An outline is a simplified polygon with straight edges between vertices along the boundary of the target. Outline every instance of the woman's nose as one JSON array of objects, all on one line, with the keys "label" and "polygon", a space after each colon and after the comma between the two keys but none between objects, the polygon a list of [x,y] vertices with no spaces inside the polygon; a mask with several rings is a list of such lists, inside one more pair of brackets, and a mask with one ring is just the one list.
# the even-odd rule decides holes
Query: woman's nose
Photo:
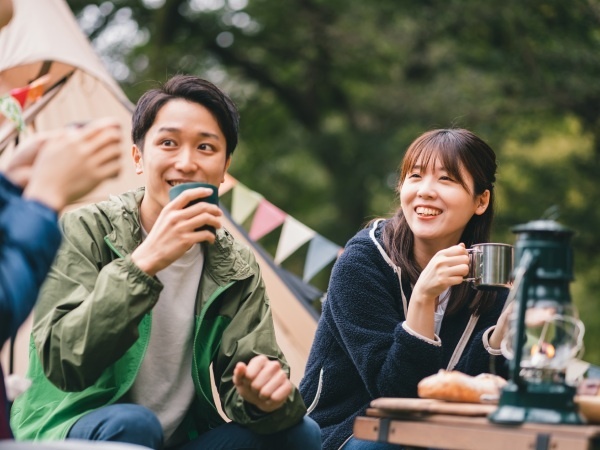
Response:
[{"label": "woman's nose", "polygon": [[426,178],[425,177],[419,185],[419,188],[417,194],[419,197],[424,198],[430,198],[435,197],[436,193],[435,186],[432,180],[430,180]]}]

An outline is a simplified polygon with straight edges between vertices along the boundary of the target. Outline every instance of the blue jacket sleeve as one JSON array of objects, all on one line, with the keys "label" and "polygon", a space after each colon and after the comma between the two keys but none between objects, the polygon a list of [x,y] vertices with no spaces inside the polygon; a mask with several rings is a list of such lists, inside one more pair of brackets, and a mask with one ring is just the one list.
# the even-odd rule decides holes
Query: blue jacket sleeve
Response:
[{"label": "blue jacket sleeve", "polygon": [[16,332],[18,328],[30,313],[36,301],[39,289],[52,263],[61,241],[61,235],[57,222],[57,212],[40,203],[23,199],[18,188],[0,174],[0,345]]}]

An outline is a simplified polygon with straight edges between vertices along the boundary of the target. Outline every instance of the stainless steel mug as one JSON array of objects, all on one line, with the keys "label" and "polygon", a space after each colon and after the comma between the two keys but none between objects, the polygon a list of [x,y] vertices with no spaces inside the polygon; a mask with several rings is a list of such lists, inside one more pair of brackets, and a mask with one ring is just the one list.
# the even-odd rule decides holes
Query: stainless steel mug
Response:
[{"label": "stainless steel mug", "polygon": [[507,289],[511,287],[512,274],[514,262],[514,249],[512,245],[500,243],[482,243],[471,246],[468,250],[469,256],[469,273],[464,280],[472,283],[474,288],[481,290],[488,290]]}]

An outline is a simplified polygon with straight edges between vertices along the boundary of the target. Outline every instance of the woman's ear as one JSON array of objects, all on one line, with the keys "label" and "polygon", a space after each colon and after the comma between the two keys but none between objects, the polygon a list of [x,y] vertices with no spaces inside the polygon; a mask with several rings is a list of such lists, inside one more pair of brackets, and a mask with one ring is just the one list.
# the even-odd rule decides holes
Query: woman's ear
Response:
[{"label": "woman's ear", "polygon": [[490,199],[490,192],[487,188],[483,193],[477,196],[477,204],[475,212],[476,215],[482,215],[487,209],[489,205]]}]

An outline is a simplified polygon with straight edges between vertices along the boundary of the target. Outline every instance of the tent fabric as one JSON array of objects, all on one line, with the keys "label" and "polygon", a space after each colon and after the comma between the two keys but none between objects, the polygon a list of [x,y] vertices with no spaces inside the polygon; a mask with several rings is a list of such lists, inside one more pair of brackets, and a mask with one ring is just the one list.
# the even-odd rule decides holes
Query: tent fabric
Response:
[{"label": "tent fabric", "polygon": [[108,72],[100,59],[91,48],[67,4],[64,0],[14,0],[14,16],[12,21],[0,31],[0,72],[2,76],[0,90],[4,91],[7,84],[12,88],[20,87],[35,79],[45,61],[51,61],[57,68],[52,70],[52,77],[55,82],[73,68],[79,68],[104,85],[114,97],[125,105],[131,104],[116,82]]},{"label": "tent fabric", "polygon": [[[111,194],[117,194],[144,184],[144,179],[135,173],[131,155],[131,113],[134,107],[103,65],[79,27],[65,0],[15,0],[15,13],[11,22],[0,31],[0,96],[12,89],[25,86],[45,72],[51,76],[48,86],[54,86],[37,102],[26,107],[23,115],[27,124],[26,134],[59,128],[71,123],[109,116],[118,118],[123,132],[123,167],[119,177],[105,182],[76,205],[105,200]],[[316,315],[307,308],[296,282],[290,287],[281,272],[275,271],[268,255],[256,252],[272,307],[277,338],[292,368],[292,381],[297,384],[301,378],[316,328]],[[28,356],[28,336],[31,325],[29,320],[22,328],[15,341],[14,373],[25,374]],[[14,138],[18,135],[13,123],[0,116],[0,167],[11,155],[10,149],[14,147]],[[224,224],[238,240],[252,247],[256,245],[229,219],[225,218]],[[235,181],[228,177],[222,188],[229,190]],[[2,355],[4,368],[8,367],[6,345]]]},{"label": "tent fabric", "polygon": [[[63,127],[73,122],[80,122],[108,116],[114,117],[119,121],[123,134],[123,165],[120,177],[105,182],[96,190],[79,202],[83,204],[105,199],[110,195],[134,188],[143,183],[143,178],[137,178],[131,175],[131,114],[133,106],[92,48],[64,0],[20,0],[13,2],[15,9],[13,18],[9,24],[0,31],[0,96],[13,89],[25,86],[47,71],[49,79],[47,86],[60,85],[51,100],[46,102],[44,98],[25,109],[24,114],[29,130],[20,138],[26,138],[28,133],[39,132]],[[12,138],[16,136],[14,124],[0,116],[0,151],[12,147]],[[39,109],[38,104],[44,105]]]}]

